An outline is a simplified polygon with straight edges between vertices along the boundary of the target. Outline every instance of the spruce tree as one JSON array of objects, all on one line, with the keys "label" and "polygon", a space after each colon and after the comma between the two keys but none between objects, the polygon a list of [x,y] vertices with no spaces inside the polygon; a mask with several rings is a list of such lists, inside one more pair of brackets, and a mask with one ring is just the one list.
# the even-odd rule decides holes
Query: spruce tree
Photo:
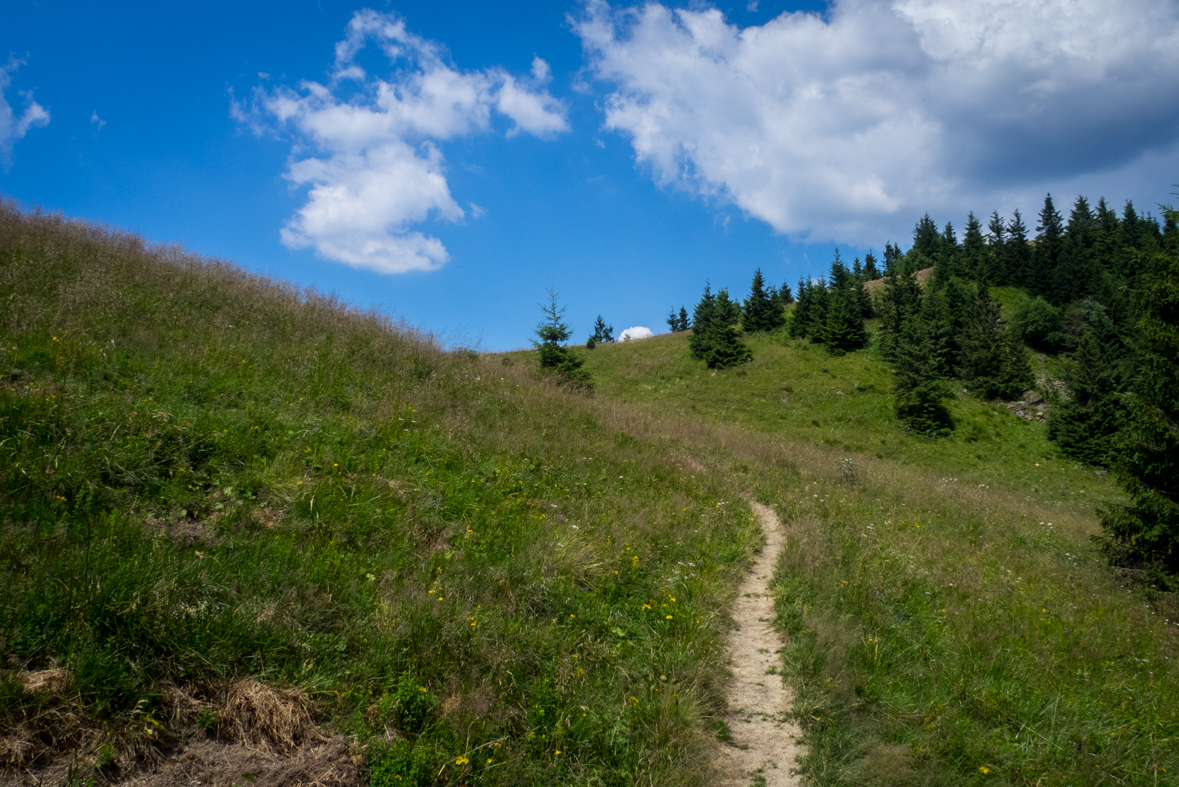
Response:
[{"label": "spruce tree", "polygon": [[881,330],[881,353],[888,360],[894,360],[895,352],[901,331],[906,321],[920,306],[921,292],[913,262],[907,254],[892,264],[890,274],[885,278],[884,291],[880,304]]},{"label": "spruce tree", "polygon": [[741,308],[739,304],[731,298],[727,290],[723,288],[716,293],[715,309],[714,313],[715,319],[718,323],[731,326],[736,324],[740,321],[741,315]]},{"label": "spruce tree", "polygon": [[677,330],[682,331],[688,331],[691,327],[691,322],[684,306],[681,306],[679,313],[679,320],[678,324],[679,326]]},{"label": "spruce tree", "polygon": [[950,395],[949,387],[939,378],[935,369],[929,331],[920,314],[912,314],[905,320],[896,344],[894,367],[894,404],[898,419],[915,432],[932,436],[949,435],[953,428],[953,420],[945,404]]},{"label": "spruce tree", "polygon": [[707,282],[701,299],[694,308],[692,323],[692,335],[689,339],[689,349],[691,357],[697,360],[705,360],[711,338],[711,329],[716,319],[716,298],[711,291],[710,284]]},{"label": "spruce tree", "polygon": [[732,324],[720,323],[714,323],[710,331],[711,337],[704,359],[709,368],[722,369],[732,366],[747,360],[750,356],[748,349],[741,340],[739,334]]},{"label": "spruce tree", "polygon": [[849,284],[830,293],[826,313],[826,319],[823,326],[821,340],[831,354],[839,356],[867,345],[868,336],[860,310],[860,305],[856,300],[853,290]]},{"label": "spruce tree", "polygon": [[923,269],[933,264],[942,243],[942,237],[931,217],[926,213],[917,223],[913,232],[913,245],[910,250],[910,254],[923,258],[919,269]]},{"label": "spruce tree", "polygon": [[1028,286],[1031,279],[1031,250],[1028,242],[1027,228],[1022,219],[1021,212],[1017,209],[1013,213],[1013,217],[1007,226],[1007,234],[1005,267],[1007,276],[1005,283],[1012,286]]},{"label": "spruce tree", "polygon": [[555,374],[563,382],[573,384],[580,387],[593,387],[588,371],[583,368],[584,360],[571,349],[563,345],[570,337],[572,332],[568,324],[564,322],[565,307],[558,304],[558,297],[556,291],[548,290],[550,298],[549,304],[539,304],[545,317],[535,330],[536,339],[532,340],[533,346],[537,348],[541,373]]},{"label": "spruce tree", "polygon": [[805,338],[810,327],[812,315],[813,298],[811,294],[812,285],[804,277],[799,280],[797,287],[797,298],[788,322],[788,334],[793,338]]},{"label": "spruce tree", "polygon": [[988,231],[986,239],[988,250],[987,264],[976,271],[975,278],[983,286],[1006,285],[1010,283],[1010,273],[1007,266],[1007,235],[1006,226],[998,213],[993,211],[988,224]]},{"label": "spruce tree", "polygon": [[973,280],[987,280],[990,254],[982,230],[981,224],[971,211],[967,218],[962,247],[962,261],[959,274],[965,278]]},{"label": "spruce tree", "polygon": [[781,326],[785,321],[784,314],[771,295],[772,287],[768,293],[759,267],[755,273],[752,283],[750,296],[745,300],[742,318],[742,327],[747,332],[762,332],[771,331]]},{"label": "spruce tree", "polygon": [[678,331],[679,321],[678,315],[674,307],[670,310],[666,321],[669,327],[669,331],[673,333]]},{"label": "spruce tree", "polygon": [[1063,216],[1055,209],[1051,194],[1047,194],[1039,218],[1036,241],[1032,256],[1031,276],[1028,285],[1033,294],[1052,298],[1052,286],[1061,252],[1063,240]]},{"label": "spruce tree", "polygon": [[866,281],[873,281],[881,278],[881,274],[876,265],[876,258],[870,250],[865,256],[864,263],[864,274]]},{"label": "spruce tree", "polygon": [[601,315],[598,315],[594,325],[592,336],[596,344],[610,343],[614,341],[612,333],[614,327],[606,325]]},{"label": "spruce tree", "polygon": [[1014,331],[1004,330],[998,303],[988,291],[981,289],[976,299],[973,318],[963,342],[962,365],[965,380],[973,393],[983,399],[1013,399],[1035,382],[1026,350]]},{"label": "spruce tree", "polygon": [[[1141,367],[1131,393],[1125,397],[1129,415],[1118,442],[1117,478],[1132,500],[1128,506],[1113,505],[1100,512],[1103,535],[1100,543],[1113,564],[1148,568],[1148,576],[1174,588],[1179,585],[1179,476],[1179,356],[1179,253],[1157,251],[1144,256],[1139,288],[1143,309],[1138,328],[1136,353]],[[1168,209],[1168,218],[1179,218]]]},{"label": "spruce tree", "polygon": [[935,286],[943,286],[950,278],[961,275],[961,252],[952,223],[947,222],[941,237],[938,249],[933,258],[934,268],[933,275]]}]

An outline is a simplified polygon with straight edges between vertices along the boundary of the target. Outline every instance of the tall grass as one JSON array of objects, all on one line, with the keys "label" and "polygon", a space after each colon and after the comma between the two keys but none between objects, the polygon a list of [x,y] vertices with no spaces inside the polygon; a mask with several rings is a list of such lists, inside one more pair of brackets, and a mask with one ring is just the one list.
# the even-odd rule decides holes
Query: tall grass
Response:
[{"label": "tall grass", "polygon": [[1179,605],[1173,597],[1130,582],[1108,569],[1088,539],[1099,530],[1094,505],[1121,498],[1104,473],[1066,458],[1047,441],[1043,424],[1023,422],[995,405],[964,398],[951,403],[959,429],[954,438],[932,441],[905,432],[891,416],[887,367],[869,351],[834,359],[818,349],[775,336],[747,337],[754,349],[754,363],[714,375],[689,359],[682,335],[596,348],[588,361],[600,395],[646,411],[654,429],[711,452],[707,459],[775,507],[787,528],[787,540],[774,582],[780,625],[787,636],[784,671],[797,690],[796,715],[810,750],[802,766],[808,783],[820,785],[1000,784],[1023,785],[1168,784],[1179,770]]},{"label": "tall grass", "polygon": [[[761,536],[745,504],[710,479],[597,402],[550,386],[523,367],[439,347],[430,337],[376,314],[138,237],[8,205],[0,207],[0,566],[0,753],[7,768],[38,768],[56,751],[75,750],[85,762],[124,768],[168,754],[193,726],[233,737],[234,687],[260,683],[307,698],[320,724],[353,735],[374,784],[706,784],[712,780],[710,720],[723,709],[723,609]],[[61,679],[33,689],[30,677],[51,670]]]}]

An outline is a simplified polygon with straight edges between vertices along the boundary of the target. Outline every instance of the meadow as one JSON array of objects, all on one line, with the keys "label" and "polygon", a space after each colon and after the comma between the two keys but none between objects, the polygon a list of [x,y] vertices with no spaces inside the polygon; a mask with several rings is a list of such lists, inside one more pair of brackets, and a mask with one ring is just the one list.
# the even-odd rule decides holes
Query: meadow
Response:
[{"label": "meadow", "polygon": [[1152,785],[1173,782],[1179,763],[1176,599],[1104,565],[1091,543],[1098,508],[1124,499],[1108,474],[1065,457],[1047,440],[1045,426],[965,395],[951,401],[955,435],[935,441],[906,432],[892,416],[890,371],[873,348],[839,357],[779,334],[747,336],[753,362],[715,373],[688,358],[686,333],[581,350],[595,389],[572,389],[537,373],[534,352],[484,354],[440,347],[430,336],[388,318],[136,236],[4,204],[0,222],[0,776],[24,784],[66,759],[68,784],[111,784],[149,770],[195,739],[288,753],[312,748],[325,735],[343,736],[357,780],[373,785],[703,785],[717,783],[715,755],[725,743],[727,610],[762,538],[746,497],[774,506],[788,537],[773,579],[783,679],[793,688],[808,755],[797,766],[806,785]]},{"label": "meadow", "polygon": [[[1071,460],[1047,441],[1045,424],[1020,420],[1001,405],[962,396],[949,402],[957,427],[953,437],[934,440],[907,432],[892,418],[889,370],[872,349],[835,358],[817,347],[779,335],[746,337],[753,361],[715,374],[688,358],[685,334],[597,348],[587,358],[601,396],[639,408],[672,434],[685,419],[695,423],[682,435],[709,429],[714,463],[722,464],[763,502],[774,505],[787,529],[787,543],[775,579],[779,624],[786,637],[783,671],[798,693],[794,714],[806,731],[805,783],[824,785],[990,784],[994,785],[1169,784],[1179,768],[1178,604],[1175,599],[1106,566],[1089,538],[1099,532],[1095,509],[1124,499],[1106,472]],[[1053,360],[1039,358],[1041,372]]]},{"label": "meadow", "polygon": [[56,758],[69,758],[71,784],[106,783],[151,767],[196,735],[286,752],[313,745],[321,729],[346,736],[369,784],[708,784],[712,778],[713,719],[724,709],[723,640],[729,599],[761,536],[746,506],[715,484],[695,478],[661,441],[631,436],[623,422],[586,397],[539,380],[530,368],[462,350],[444,351],[427,335],[336,301],[133,236],[5,205],[0,213],[0,300],[2,313],[0,420],[0,763],[10,775],[36,773]]}]

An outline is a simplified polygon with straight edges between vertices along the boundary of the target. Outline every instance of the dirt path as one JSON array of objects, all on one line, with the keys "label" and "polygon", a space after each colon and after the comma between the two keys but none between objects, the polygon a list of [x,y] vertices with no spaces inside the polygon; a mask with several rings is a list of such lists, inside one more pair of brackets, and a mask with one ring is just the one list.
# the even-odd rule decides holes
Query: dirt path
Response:
[{"label": "dirt path", "polygon": [[722,784],[728,786],[763,784],[767,787],[786,787],[800,784],[798,777],[792,774],[796,756],[803,752],[798,742],[802,732],[785,717],[793,701],[793,694],[783,683],[780,674],[782,640],[773,627],[774,612],[769,583],[777,557],[785,539],[781,526],[772,509],[756,502],[750,503],[766,534],[766,544],[743,583],[734,607],[735,628],[729,638],[730,662],[734,678],[730,688],[728,725],[732,731],[732,743],[724,747],[717,765],[727,777]]}]

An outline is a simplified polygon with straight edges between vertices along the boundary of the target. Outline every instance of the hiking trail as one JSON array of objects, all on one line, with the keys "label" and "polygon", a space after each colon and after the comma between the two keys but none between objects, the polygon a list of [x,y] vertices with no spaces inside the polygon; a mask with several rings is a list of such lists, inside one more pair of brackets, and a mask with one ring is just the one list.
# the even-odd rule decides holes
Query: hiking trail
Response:
[{"label": "hiking trail", "polygon": [[[733,677],[729,692],[729,712],[725,720],[732,732],[732,741],[723,747],[717,766],[724,775],[723,787],[745,786],[752,782],[770,787],[794,787],[801,783],[794,771],[796,757],[802,754],[801,731],[787,716],[793,703],[793,693],[782,681],[780,652],[783,642],[773,625],[775,614],[769,582],[786,536],[777,517],[770,507],[750,501],[753,510],[766,535],[765,545],[740,587],[733,611],[736,626],[729,636],[729,656]],[[765,782],[756,781],[759,775]]]}]

